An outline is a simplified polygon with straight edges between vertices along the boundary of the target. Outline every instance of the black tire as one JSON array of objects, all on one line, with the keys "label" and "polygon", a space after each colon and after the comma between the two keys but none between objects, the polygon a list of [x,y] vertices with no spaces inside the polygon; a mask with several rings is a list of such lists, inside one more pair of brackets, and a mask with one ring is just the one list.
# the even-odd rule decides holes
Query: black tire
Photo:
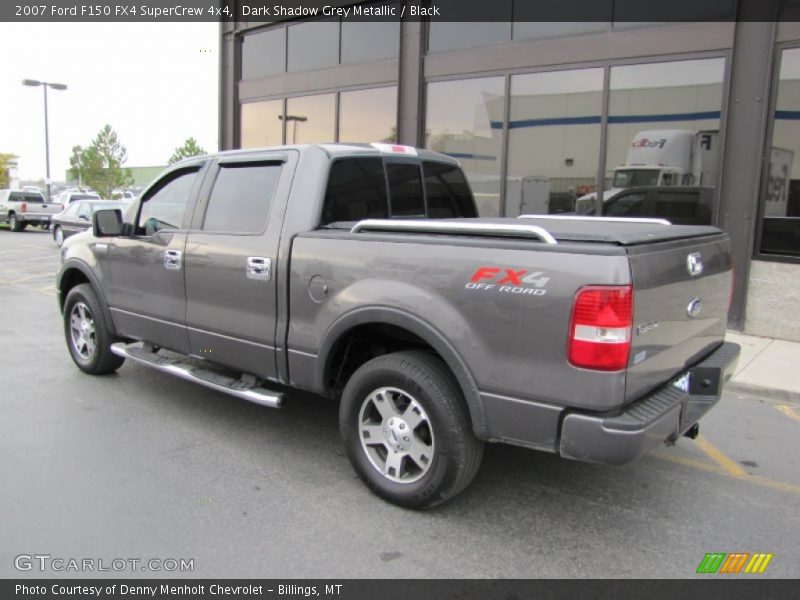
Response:
[{"label": "black tire", "polygon": [[[349,459],[356,472],[369,489],[385,500],[407,508],[428,508],[444,502],[466,488],[478,471],[483,456],[483,442],[474,435],[462,393],[451,372],[439,358],[420,351],[403,351],[371,359],[354,372],[345,387],[340,406],[340,434]],[[393,444],[402,443],[397,434],[403,435],[400,429],[391,434],[390,417],[377,409],[380,402],[386,410],[384,389],[390,395],[389,404],[397,412],[396,416],[405,417],[412,403],[417,402],[417,420],[422,415],[425,419],[412,427],[412,444],[423,443],[433,456],[427,461],[414,462],[404,448],[392,451]],[[399,472],[388,467],[392,453],[401,455]],[[382,434],[386,438],[363,438],[366,428],[375,428],[376,435]],[[401,415],[403,405],[406,400],[405,412]],[[400,427],[406,424],[400,419]]]},{"label": "black tire", "polygon": [[24,228],[24,224],[20,221],[18,219],[15,213],[11,212],[8,216],[8,220],[9,228],[14,232],[21,232]]},{"label": "black tire", "polygon": [[[99,300],[90,284],[80,284],[71,289],[66,298],[64,309],[64,330],[67,346],[74,363],[84,372],[94,375],[108,374],[116,370],[124,363],[124,359],[112,353],[110,347],[114,341]],[[91,327],[82,328],[86,323],[90,323]],[[77,317],[77,322],[73,322],[73,316]]]},{"label": "black tire", "polygon": [[64,243],[63,230],[59,225],[55,225],[52,232],[53,238],[56,244],[60,247]]}]

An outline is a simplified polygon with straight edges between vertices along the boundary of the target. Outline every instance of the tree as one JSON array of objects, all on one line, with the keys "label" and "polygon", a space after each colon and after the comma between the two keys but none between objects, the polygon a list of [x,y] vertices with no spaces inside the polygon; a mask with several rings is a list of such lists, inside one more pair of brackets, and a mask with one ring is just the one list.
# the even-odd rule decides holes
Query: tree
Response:
[{"label": "tree", "polygon": [[9,187],[10,181],[10,176],[9,172],[11,165],[16,157],[14,154],[0,153],[0,189]]},{"label": "tree", "polygon": [[186,139],[182,146],[177,147],[170,158],[168,164],[172,164],[189,157],[206,154],[206,150],[201,147],[193,137]]},{"label": "tree", "polygon": [[68,179],[72,181],[77,181],[80,186],[82,183],[82,156],[84,152],[83,148],[79,145],[77,145],[72,148],[72,154],[69,160],[70,164],[70,168],[68,172]]},{"label": "tree", "polygon": [[112,190],[134,184],[129,170],[121,167],[127,159],[127,152],[120,142],[115,131],[107,124],[97,135],[90,145],[80,153],[80,172],[84,184],[94,189],[103,197],[111,197]]}]

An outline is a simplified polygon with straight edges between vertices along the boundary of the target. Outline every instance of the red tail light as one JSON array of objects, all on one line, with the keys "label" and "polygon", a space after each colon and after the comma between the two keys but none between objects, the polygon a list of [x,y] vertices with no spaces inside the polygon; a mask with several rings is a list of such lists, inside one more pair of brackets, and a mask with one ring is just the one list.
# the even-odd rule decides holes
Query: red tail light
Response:
[{"label": "red tail light", "polygon": [[20,212],[24,213],[27,212],[27,203],[22,203],[20,207]]},{"label": "red tail light", "polygon": [[612,371],[624,369],[627,364],[630,348],[633,305],[633,297],[632,286],[588,286],[580,289],[574,299],[569,333],[570,333],[567,353],[569,362],[575,366],[595,370]]}]

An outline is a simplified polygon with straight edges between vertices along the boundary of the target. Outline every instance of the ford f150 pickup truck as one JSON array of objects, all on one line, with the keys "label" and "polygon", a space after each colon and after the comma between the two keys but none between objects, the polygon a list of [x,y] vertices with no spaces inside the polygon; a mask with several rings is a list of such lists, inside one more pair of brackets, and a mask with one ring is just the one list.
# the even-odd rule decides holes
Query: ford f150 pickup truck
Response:
[{"label": "ford f150 pickup truck", "polygon": [[353,468],[369,488],[385,499],[407,507],[432,507],[466,488],[478,470],[485,442],[504,442],[587,461],[622,465],[661,443],[696,434],[698,419],[717,402],[738,358],[739,346],[724,341],[732,275],[728,236],[714,227],[671,225],[663,220],[544,216],[509,219],[478,218],[469,186],[455,159],[406,146],[368,145],[305,145],[230,152],[188,159],[169,167],[126,211],[97,211],[92,230],[64,241],[57,283],[68,350],[79,369],[97,375],[116,371],[125,359],[265,406],[278,407],[292,388],[308,390],[340,402],[340,434]]}]

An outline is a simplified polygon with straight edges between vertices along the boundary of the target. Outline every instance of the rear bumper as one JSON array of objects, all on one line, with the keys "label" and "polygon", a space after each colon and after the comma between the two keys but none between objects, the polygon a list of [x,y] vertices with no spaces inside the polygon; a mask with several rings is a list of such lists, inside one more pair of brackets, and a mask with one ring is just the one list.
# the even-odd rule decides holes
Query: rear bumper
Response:
[{"label": "rear bumper", "polygon": [[23,213],[18,213],[17,217],[20,222],[31,223],[50,223],[51,219],[51,215],[42,215]]},{"label": "rear bumper", "polygon": [[[702,361],[665,386],[626,407],[621,414],[610,416],[600,416],[588,413],[572,412],[563,418],[559,447],[559,453],[566,458],[609,464],[622,464],[632,461],[665,441],[674,441],[700,419],[720,398],[724,383],[730,379],[738,361],[740,349],[737,344],[726,342]],[[688,374],[688,383],[682,380]]]}]

